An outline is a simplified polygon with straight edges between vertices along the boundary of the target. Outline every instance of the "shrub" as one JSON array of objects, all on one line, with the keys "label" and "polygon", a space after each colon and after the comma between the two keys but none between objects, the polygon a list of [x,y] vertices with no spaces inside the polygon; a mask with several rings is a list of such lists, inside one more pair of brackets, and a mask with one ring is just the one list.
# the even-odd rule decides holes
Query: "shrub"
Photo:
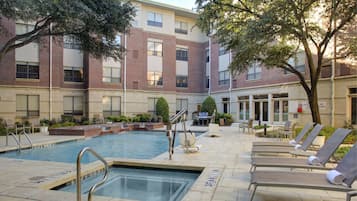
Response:
[{"label": "shrub", "polygon": [[[257,125],[252,128],[256,130],[259,129],[263,129],[264,127],[264,125]],[[271,127],[267,125],[266,128],[267,128]]]},{"label": "shrub", "polygon": [[204,101],[204,102],[202,103],[201,112],[208,112],[208,115],[212,115],[213,113],[216,109],[216,104],[214,99],[210,96],[208,96]]},{"label": "shrub", "polygon": [[339,147],[334,154],[334,158],[338,161],[339,161],[348,153],[351,148],[352,147]]},{"label": "shrub", "polygon": [[220,113],[216,112],[215,117],[215,123],[219,124],[219,119],[224,119],[225,125],[231,125],[233,123],[233,119],[231,114],[224,113]]},{"label": "shrub", "polygon": [[160,97],[157,102],[156,105],[156,115],[162,116],[163,120],[163,122],[167,123],[169,120],[169,106],[165,98],[161,97]]},{"label": "shrub", "polygon": [[47,126],[51,123],[50,122],[49,120],[44,118],[45,119],[41,119],[40,121],[40,125],[43,126]]},{"label": "shrub", "polygon": [[141,113],[143,114],[138,114],[134,117],[132,119],[133,122],[150,122],[152,118],[151,115],[152,114],[146,113]]}]

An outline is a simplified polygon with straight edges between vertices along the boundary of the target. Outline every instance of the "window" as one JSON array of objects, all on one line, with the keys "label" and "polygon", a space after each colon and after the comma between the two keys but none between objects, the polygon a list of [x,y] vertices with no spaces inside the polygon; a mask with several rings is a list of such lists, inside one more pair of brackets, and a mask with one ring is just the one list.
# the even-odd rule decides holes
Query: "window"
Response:
[{"label": "window", "polygon": [[[16,35],[19,35],[27,33],[34,30],[35,26],[30,24],[20,23],[16,23]],[[19,41],[21,41],[25,39],[24,37],[24,39],[20,39]],[[34,42],[38,42],[38,40],[34,40],[36,41],[32,41]]]},{"label": "window", "polygon": [[220,47],[219,50],[219,56],[224,55],[229,53],[229,51],[225,49],[227,48],[225,47]]},{"label": "window", "polygon": [[104,96],[102,100],[103,106],[103,117],[106,118],[110,116],[120,116],[121,114],[121,97],[117,96]]},{"label": "window", "polygon": [[239,120],[249,120],[249,96],[240,96],[242,97],[238,97],[239,105]]},{"label": "window", "polygon": [[[306,72],[305,71],[305,53],[303,52],[298,52],[295,56],[295,57],[290,58],[288,61],[288,63],[292,66],[298,71],[302,73]],[[291,72],[284,70],[285,75],[286,74],[288,74]]]},{"label": "window", "polygon": [[210,79],[209,76],[206,76],[205,83],[205,87],[208,88],[209,88],[209,84],[210,84],[209,81],[210,83]]},{"label": "window", "polygon": [[230,98],[222,98],[223,109],[223,113],[230,113]]},{"label": "window", "polygon": [[188,23],[186,22],[179,21],[175,21],[175,33],[186,34],[188,33]]},{"label": "window", "polygon": [[247,80],[256,80],[261,79],[261,75],[262,69],[260,65],[256,60],[249,68],[248,71],[247,76]]},{"label": "window", "polygon": [[162,27],[162,18],[163,20],[162,14],[157,13],[153,12],[148,12],[148,16],[147,25],[152,26],[158,27]]},{"label": "window", "polygon": [[39,79],[39,64],[37,63],[21,62],[17,62],[16,65],[16,78],[33,79]]},{"label": "window", "polygon": [[158,98],[148,98],[148,113],[151,113],[152,115],[156,115],[156,104],[158,100]]},{"label": "window", "polygon": [[177,113],[183,109],[186,109],[186,114],[188,111],[188,99],[176,99],[176,113]]},{"label": "window", "polygon": [[83,97],[81,96],[65,96],[63,100],[63,104],[64,112],[65,115],[72,115],[70,116],[77,115],[83,115]]},{"label": "window", "polygon": [[176,77],[176,87],[178,87],[187,88],[188,86],[188,76],[178,75]]},{"label": "window", "polygon": [[64,67],[64,81],[73,82],[82,82],[83,80],[83,71],[81,67]]},{"label": "window", "polygon": [[154,41],[148,41],[148,55],[153,56],[163,56],[162,51],[162,42]]},{"label": "window", "polygon": [[39,95],[16,95],[16,116],[19,117],[36,117],[40,116],[39,113]]},{"label": "window", "polygon": [[110,83],[120,83],[121,81],[121,70],[120,66],[116,67],[113,67],[103,66],[103,82]]},{"label": "window", "polygon": [[80,42],[75,36],[69,35],[65,35],[63,38],[63,44],[64,48],[71,49],[80,49]]},{"label": "window", "polygon": [[176,48],[176,60],[187,61],[188,61],[188,49],[184,48]]},{"label": "window", "polygon": [[356,125],[357,123],[357,88],[350,88],[349,91],[350,91],[351,103],[351,109],[350,113],[351,117],[351,123],[352,125]]},{"label": "window", "polygon": [[147,77],[148,85],[151,86],[162,86],[163,84],[162,72],[148,72]]},{"label": "window", "polygon": [[218,84],[221,85],[227,85],[229,82],[229,71],[227,70],[223,71],[220,71],[219,74],[219,80]]},{"label": "window", "polygon": [[288,101],[286,100],[284,101],[282,101],[283,108],[282,109],[283,114],[282,119],[284,121],[288,121]]}]

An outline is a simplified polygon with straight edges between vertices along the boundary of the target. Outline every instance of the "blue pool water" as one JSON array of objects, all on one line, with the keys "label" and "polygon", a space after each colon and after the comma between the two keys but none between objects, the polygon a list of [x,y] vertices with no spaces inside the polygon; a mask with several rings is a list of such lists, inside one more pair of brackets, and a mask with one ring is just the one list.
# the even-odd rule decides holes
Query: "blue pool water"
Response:
[{"label": "blue pool water", "polygon": [[[46,147],[23,150],[21,152],[13,151],[0,154],[0,157],[6,157],[11,158],[32,160],[51,161],[71,163],[75,163],[77,155],[83,147],[90,147],[102,156],[107,157],[136,158],[134,159],[150,159],[168,150],[168,140],[164,132],[129,131],[131,132],[124,132],[119,134],[107,135],[87,139],[68,142],[64,143],[54,144]],[[82,163],[89,163],[97,160],[90,154],[85,154],[82,159]]]},{"label": "blue pool water", "polygon": [[[149,169],[126,167],[115,167],[110,169],[109,177],[106,183],[95,191],[94,195],[97,195],[134,200],[147,201],[180,201],[200,174],[199,172],[158,169]],[[87,194],[91,186],[92,186],[103,178],[103,172],[89,177],[82,181],[82,193]],[[72,184],[56,188],[56,190],[71,192],[76,192],[76,184],[72,182]]]}]

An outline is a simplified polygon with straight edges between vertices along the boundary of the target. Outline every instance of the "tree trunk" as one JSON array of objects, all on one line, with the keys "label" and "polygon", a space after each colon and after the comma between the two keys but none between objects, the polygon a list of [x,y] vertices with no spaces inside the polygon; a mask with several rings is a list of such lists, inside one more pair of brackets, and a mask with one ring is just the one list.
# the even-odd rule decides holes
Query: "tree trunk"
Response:
[{"label": "tree trunk", "polygon": [[318,97],[316,88],[312,88],[310,94],[306,94],[308,95],[309,104],[311,112],[313,122],[321,124],[320,114],[319,109],[318,101]]}]

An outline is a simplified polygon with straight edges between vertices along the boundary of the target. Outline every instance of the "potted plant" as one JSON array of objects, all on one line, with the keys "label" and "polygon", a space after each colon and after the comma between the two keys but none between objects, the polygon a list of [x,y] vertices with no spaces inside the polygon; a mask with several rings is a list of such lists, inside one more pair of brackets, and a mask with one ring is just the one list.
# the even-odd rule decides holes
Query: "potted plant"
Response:
[{"label": "potted plant", "polygon": [[40,126],[41,124],[40,129],[40,133],[42,133],[47,134],[48,132],[49,120],[47,119],[41,119],[40,122]]}]

